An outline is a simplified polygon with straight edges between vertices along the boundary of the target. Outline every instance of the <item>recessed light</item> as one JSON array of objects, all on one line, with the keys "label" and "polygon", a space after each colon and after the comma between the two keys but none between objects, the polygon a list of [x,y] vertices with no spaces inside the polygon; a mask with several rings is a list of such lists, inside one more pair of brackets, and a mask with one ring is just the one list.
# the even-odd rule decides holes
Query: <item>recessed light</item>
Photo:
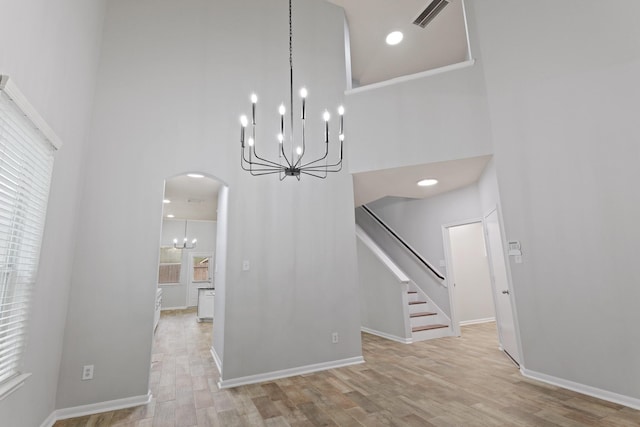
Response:
[{"label": "recessed light", "polygon": [[431,179],[424,179],[417,182],[417,185],[423,187],[432,186],[437,184],[439,180],[430,178]]},{"label": "recessed light", "polygon": [[389,33],[386,38],[386,43],[390,45],[396,45],[400,43],[402,41],[403,37],[403,33],[399,31],[394,31],[390,33]]},{"label": "recessed light", "polygon": [[205,175],[194,173],[190,173],[186,175],[189,177],[194,178],[203,178],[204,176]]},{"label": "recessed light", "polygon": [[168,204],[172,202],[168,199],[164,199],[163,202],[164,204]]},{"label": "recessed light", "polygon": [[176,217],[172,214],[169,214],[165,217],[169,218],[173,218]]}]

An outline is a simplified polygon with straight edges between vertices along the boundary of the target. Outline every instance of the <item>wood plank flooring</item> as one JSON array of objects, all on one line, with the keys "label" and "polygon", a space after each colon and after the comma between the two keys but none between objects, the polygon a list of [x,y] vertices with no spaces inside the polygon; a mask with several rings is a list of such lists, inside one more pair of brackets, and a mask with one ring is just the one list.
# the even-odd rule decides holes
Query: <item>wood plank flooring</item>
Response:
[{"label": "wood plank flooring", "polygon": [[364,364],[226,390],[217,389],[218,374],[209,352],[211,340],[211,323],[196,323],[194,310],[163,312],[155,338],[151,377],[152,402],[145,406],[56,422],[55,427],[112,426],[128,427],[289,426],[549,426],[640,426],[640,412],[614,404],[524,378],[506,356],[498,350],[494,323],[465,326],[461,338],[444,338],[407,345],[363,333]]}]

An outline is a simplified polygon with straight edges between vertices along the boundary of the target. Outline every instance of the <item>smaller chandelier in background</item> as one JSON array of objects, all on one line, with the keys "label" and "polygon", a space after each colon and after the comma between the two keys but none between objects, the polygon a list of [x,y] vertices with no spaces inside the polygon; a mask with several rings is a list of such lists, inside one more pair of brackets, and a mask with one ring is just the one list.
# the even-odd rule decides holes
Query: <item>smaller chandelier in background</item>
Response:
[{"label": "smaller chandelier in background", "polygon": [[286,107],[282,103],[278,109],[280,117],[279,124],[279,132],[276,137],[278,158],[274,160],[258,155],[256,135],[256,110],[258,98],[256,94],[251,94],[251,126],[250,135],[246,136],[249,120],[246,115],[240,116],[241,132],[240,136],[241,150],[241,167],[255,176],[273,174],[278,174],[281,181],[288,176],[293,176],[300,180],[300,175],[304,174],[324,179],[329,172],[339,172],[342,168],[344,136],[344,109],[341,105],[338,109],[339,125],[338,139],[339,145],[339,154],[334,163],[329,163],[329,154],[330,134],[329,130],[330,114],[326,109],[323,114],[324,124],[324,155],[310,161],[305,160],[306,146],[305,124],[306,118],[306,100],[308,93],[304,87],[300,90],[301,106],[300,124],[301,128],[301,138],[298,142],[294,141],[293,86],[292,11],[291,0],[289,0],[289,63],[290,67],[289,104],[289,121],[285,121]]},{"label": "smaller chandelier in background", "polygon": [[188,244],[187,231],[187,225],[188,221],[186,220],[185,220],[185,227],[184,238],[182,244],[183,245],[178,245],[178,239],[174,237],[173,244],[174,248],[179,249],[187,249],[187,250],[195,248],[197,244],[197,240],[196,238],[192,239],[190,247]]}]

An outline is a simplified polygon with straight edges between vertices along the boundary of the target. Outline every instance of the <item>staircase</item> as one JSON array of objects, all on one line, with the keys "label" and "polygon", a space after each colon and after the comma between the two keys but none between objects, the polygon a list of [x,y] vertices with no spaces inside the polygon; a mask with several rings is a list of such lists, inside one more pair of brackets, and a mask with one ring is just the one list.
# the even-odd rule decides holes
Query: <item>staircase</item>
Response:
[{"label": "staircase", "polygon": [[442,314],[440,314],[438,309],[433,303],[429,302],[426,296],[415,284],[410,282],[407,294],[408,311],[411,333],[413,342],[443,337],[451,335],[450,321]]}]

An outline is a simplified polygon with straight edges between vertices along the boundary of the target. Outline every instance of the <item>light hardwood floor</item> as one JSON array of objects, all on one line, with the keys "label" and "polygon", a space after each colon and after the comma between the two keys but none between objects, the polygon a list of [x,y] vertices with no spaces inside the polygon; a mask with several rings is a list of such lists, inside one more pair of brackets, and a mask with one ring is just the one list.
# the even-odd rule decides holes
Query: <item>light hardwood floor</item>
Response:
[{"label": "light hardwood floor", "polygon": [[55,427],[106,426],[144,427],[185,426],[478,426],[640,426],[640,412],[573,392],[526,379],[497,347],[495,323],[463,327],[461,338],[445,338],[407,345],[394,342],[363,333],[364,364],[226,390],[217,389],[218,374],[209,352],[211,340],[211,323],[196,323],[194,310],[163,312],[155,338],[151,376],[152,402],[145,406],[56,422]]}]

